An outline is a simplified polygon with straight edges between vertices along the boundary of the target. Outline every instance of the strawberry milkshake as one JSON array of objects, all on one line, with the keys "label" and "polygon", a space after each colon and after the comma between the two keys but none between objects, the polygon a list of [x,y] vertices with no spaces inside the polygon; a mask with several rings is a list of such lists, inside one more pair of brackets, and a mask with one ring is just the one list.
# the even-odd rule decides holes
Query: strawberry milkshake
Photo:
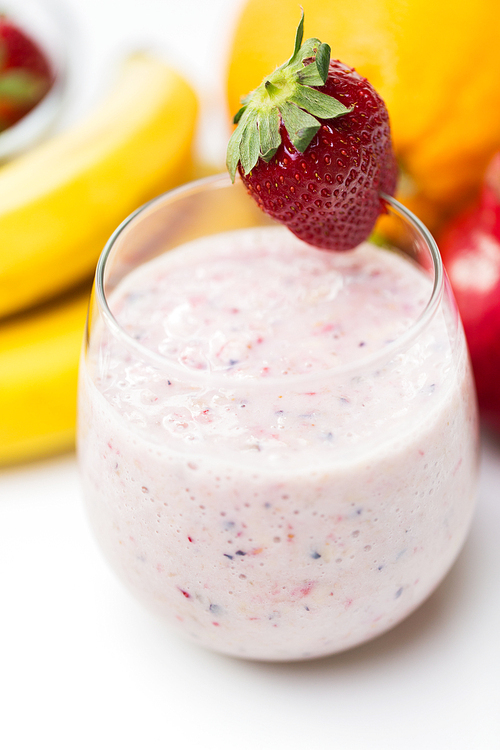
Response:
[{"label": "strawberry milkshake", "polygon": [[199,644],[239,657],[269,660],[292,660],[318,657],[355,646],[386,631],[412,612],[436,587],[454,561],[465,539],[474,507],[477,473],[477,433],[475,397],[463,331],[432,240],[411,216],[391,201],[393,221],[410,246],[409,256],[388,243],[364,243],[348,253],[328,253],[307,245],[287,230],[249,211],[243,187],[220,178],[176,191],[146,207],[115,234],[99,266],[80,378],[79,456],[88,513],[100,546],[123,581],[147,606]]}]

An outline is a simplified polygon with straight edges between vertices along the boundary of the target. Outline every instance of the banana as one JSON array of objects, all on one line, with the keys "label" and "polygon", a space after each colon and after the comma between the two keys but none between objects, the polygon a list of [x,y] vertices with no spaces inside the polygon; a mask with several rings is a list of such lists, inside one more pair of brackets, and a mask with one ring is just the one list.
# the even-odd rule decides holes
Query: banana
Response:
[{"label": "banana", "polygon": [[197,111],[196,97],[189,85],[169,67],[157,59],[144,54],[136,54],[126,61],[117,84],[104,102],[87,119],[0,168],[0,316],[5,316],[38,303],[71,286],[91,273],[100,251],[114,228],[134,209],[153,196],[188,179],[191,167],[191,146]]},{"label": "banana", "polygon": [[70,448],[74,445],[78,360],[82,343],[89,291],[88,284],[86,289],[45,304],[39,308],[0,322],[0,464],[8,464],[41,457]]}]

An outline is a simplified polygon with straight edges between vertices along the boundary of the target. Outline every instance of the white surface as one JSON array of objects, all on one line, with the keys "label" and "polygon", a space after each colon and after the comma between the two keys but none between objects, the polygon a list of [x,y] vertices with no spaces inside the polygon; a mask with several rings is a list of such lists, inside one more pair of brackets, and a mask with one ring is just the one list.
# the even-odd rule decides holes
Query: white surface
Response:
[{"label": "white surface", "polygon": [[[324,748],[351,750],[498,750],[500,745],[500,442],[484,438],[480,502],[469,540],[451,574],[426,604],[399,627],[375,641],[350,652],[317,662],[283,665],[247,663],[204,652],[170,633],[135,602],[109,571],[93,541],[82,506],[76,464],[72,456],[0,472],[0,747],[5,750],[32,749],[171,748],[177,750],[232,748],[236,750]],[[236,0],[122,0],[65,0],[80,21],[82,47],[90,50],[82,75],[82,110],[89,99],[101,66],[136,38],[160,40],[184,63],[195,85],[220,97],[223,54]],[[205,106],[204,133],[214,127],[220,140],[224,130],[223,118]],[[218,48],[214,70],[208,71],[208,52]],[[192,34],[196,58],[186,49],[186,33]]]}]

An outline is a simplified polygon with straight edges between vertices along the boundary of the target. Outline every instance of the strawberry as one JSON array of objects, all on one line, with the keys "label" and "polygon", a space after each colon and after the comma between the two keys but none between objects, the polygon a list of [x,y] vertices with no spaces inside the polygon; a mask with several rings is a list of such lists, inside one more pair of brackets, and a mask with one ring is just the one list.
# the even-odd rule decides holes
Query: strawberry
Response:
[{"label": "strawberry", "polygon": [[45,95],[52,85],[53,75],[47,58],[34,41],[4,16],[0,16],[0,131],[9,127],[19,120],[33,108]]},{"label": "strawberry", "polygon": [[330,47],[316,39],[309,39],[302,45],[304,14],[297,28],[293,56],[265,79],[261,85],[242,100],[242,107],[233,119],[238,125],[228,144],[227,165],[233,183],[237,170],[249,192],[264,212],[285,225],[302,240],[322,249],[340,251],[352,249],[369,236],[380,213],[385,211],[383,194],[393,195],[396,187],[397,167],[392,147],[388,114],[384,102],[367,80],[339,61],[330,61]]}]

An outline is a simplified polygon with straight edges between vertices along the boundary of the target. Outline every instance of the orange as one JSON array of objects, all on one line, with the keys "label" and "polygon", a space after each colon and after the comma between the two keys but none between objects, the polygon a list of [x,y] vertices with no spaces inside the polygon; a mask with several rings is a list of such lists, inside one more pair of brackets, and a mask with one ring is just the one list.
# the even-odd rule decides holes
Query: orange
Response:
[{"label": "orange", "polygon": [[[500,146],[500,45],[497,38],[500,27],[500,3],[494,0],[357,0],[302,0],[305,16],[305,38],[316,37],[332,46],[332,58],[338,58],[368,78],[385,100],[390,115],[394,146],[402,172],[397,195],[435,230],[442,219],[458,210],[474,193],[479,185],[488,160]],[[231,113],[238,111],[240,98],[258,85],[266,75],[290,56],[300,13],[298,0],[248,0],[237,23],[228,70],[228,99]]]}]

